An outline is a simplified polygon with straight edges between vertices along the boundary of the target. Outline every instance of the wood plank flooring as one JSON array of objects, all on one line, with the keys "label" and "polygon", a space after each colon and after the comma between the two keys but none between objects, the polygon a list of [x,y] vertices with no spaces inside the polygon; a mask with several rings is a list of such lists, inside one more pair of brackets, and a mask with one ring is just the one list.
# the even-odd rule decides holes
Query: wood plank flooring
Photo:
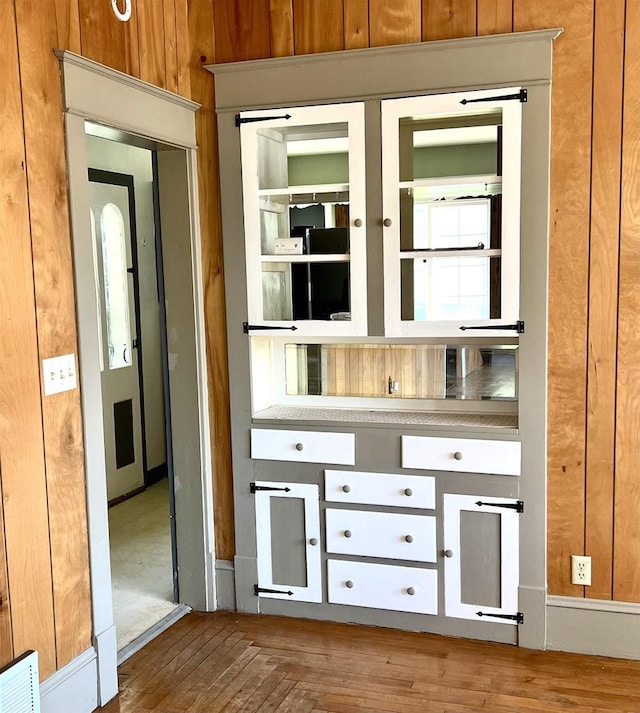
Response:
[{"label": "wood plank flooring", "polygon": [[378,628],[226,612],[208,614],[190,613],[127,661],[119,668],[120,696],[100,711],[106,713],[472,713],[479,711],[490,713],[640,713],[640,662],[553,652],[536,652],[509,646]]}]

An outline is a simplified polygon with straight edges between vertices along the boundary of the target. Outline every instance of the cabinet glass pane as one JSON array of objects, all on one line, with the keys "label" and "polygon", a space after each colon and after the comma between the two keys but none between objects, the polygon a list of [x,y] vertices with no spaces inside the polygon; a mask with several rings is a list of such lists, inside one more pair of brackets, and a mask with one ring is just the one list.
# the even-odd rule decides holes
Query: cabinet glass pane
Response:
[{"label": "cabinet glass pane", "polygon": [[263,319],[280,321],[293,320],[351,320],[350,294],[349,165],[348,124],[344,122],[324,125],[294,125],[257,129],[260,244],[262,260]]},{"label": "cabinet glass pane", "polygon": [[518,345],[494,344],[486,346],[433,344],[427,345],[405,344],[292,344],[285,344],[286,393],[293,396],[308,395],[359,397],[517,401]]},{"label": "cabinet glass pane", "polygon": [[501,318],[501,208],[502,204],[501,147],[501,112],[460,117],[452,116],[427,119],[419,117],[401,118],[399,126],[400,206],[401,318],[406,321],[487,320]]}]

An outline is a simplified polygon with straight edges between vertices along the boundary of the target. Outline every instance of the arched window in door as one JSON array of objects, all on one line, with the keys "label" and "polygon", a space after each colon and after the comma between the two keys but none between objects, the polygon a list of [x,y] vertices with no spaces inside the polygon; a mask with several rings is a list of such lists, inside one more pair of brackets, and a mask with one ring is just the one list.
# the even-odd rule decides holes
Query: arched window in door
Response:
[{"label": "arched window in door", "polygon": [[125,226],[122,213],[116,205],[109,203],[103,208],[100,221],[104,278],[105,306],[108,348],[108,369],[116,369],[131,366],[131,335],[130,331],[128,281]]}]

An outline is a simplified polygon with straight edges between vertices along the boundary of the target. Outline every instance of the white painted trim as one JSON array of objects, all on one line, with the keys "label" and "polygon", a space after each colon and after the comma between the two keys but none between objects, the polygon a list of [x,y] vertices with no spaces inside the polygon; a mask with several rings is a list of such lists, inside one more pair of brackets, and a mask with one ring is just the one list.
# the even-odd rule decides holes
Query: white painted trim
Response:
[{"label": "white painted trim", "polygon": [[92,649],[88,649],[43,682],[40,687],[40,703],[42,713],[91,713],[98,706],[97,693],[97,669],[96,652]]},{"label": "white painted trim", "polygon": [[[113,623],[100,633],[94,636],[93,643],[95,651],[97,655],[97,665],[98,703],[105,706],[118,692],[117,665],[117,636],[115,624]],[[107,590],[110,596],[111,590]]]},{"label": "white painted trim", "polygon": [[597,600],[574,599],[567,597],[549,596],[547,600],[547,649],[554,650],[640,660],[640,604]]},{"label": "white painted trim", "polygon": [[[432,41],[428,43],[429,49],[438,52],[444,49],[451,50],[484,45],[494,46],[504,44],[519,44],[525,41],[554,40],[563,32],[563,28],[552,28],[543,30],[509,33],[488,36]],[[220,64],[205,65],[205,69],[214,74],[222,74],[240,72],[263,67],[266,61],[271,66],[300,66],[306,64],[318,63],[318,55],[297,55],[293,57],[285,57]],[[401,45],[322,53],[320,59],[327,62],[343,60],[347,56],[401,56],[414,53],[418,47],[422,50],[424,43],[411,43]]]},{"label": "white painted trim", "polygon": [[614,601],[594,599],[568,597],[553,595],[547,595],[547,606],[552,607],[598,611],[627,614],[640,616],[640,603]]}]

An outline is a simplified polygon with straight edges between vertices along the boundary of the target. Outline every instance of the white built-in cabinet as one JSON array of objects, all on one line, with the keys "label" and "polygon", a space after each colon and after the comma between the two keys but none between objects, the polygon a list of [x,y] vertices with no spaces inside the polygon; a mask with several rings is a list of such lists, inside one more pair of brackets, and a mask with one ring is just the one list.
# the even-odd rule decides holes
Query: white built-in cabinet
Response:
[{"label": "white built-in cabinet", "polygon": [[[381,145],[365,145],[365,103],[359,102],[241,112],[237,120],[240,127],[249,333],[283,335],[288,328],[301,337],[368,336],[367,305],[383,313],[385,337],[449,337],[518,334],[519,328],[521,136],[522,104],[527,94],[517,86],[499,89],[380,100]],[[372,230],[382,231],[383,285],[371,284],[367,277],[367,251],[375,248],[367,233]],[[366,186],[365,157],[381,167],[381,181]]]}]

